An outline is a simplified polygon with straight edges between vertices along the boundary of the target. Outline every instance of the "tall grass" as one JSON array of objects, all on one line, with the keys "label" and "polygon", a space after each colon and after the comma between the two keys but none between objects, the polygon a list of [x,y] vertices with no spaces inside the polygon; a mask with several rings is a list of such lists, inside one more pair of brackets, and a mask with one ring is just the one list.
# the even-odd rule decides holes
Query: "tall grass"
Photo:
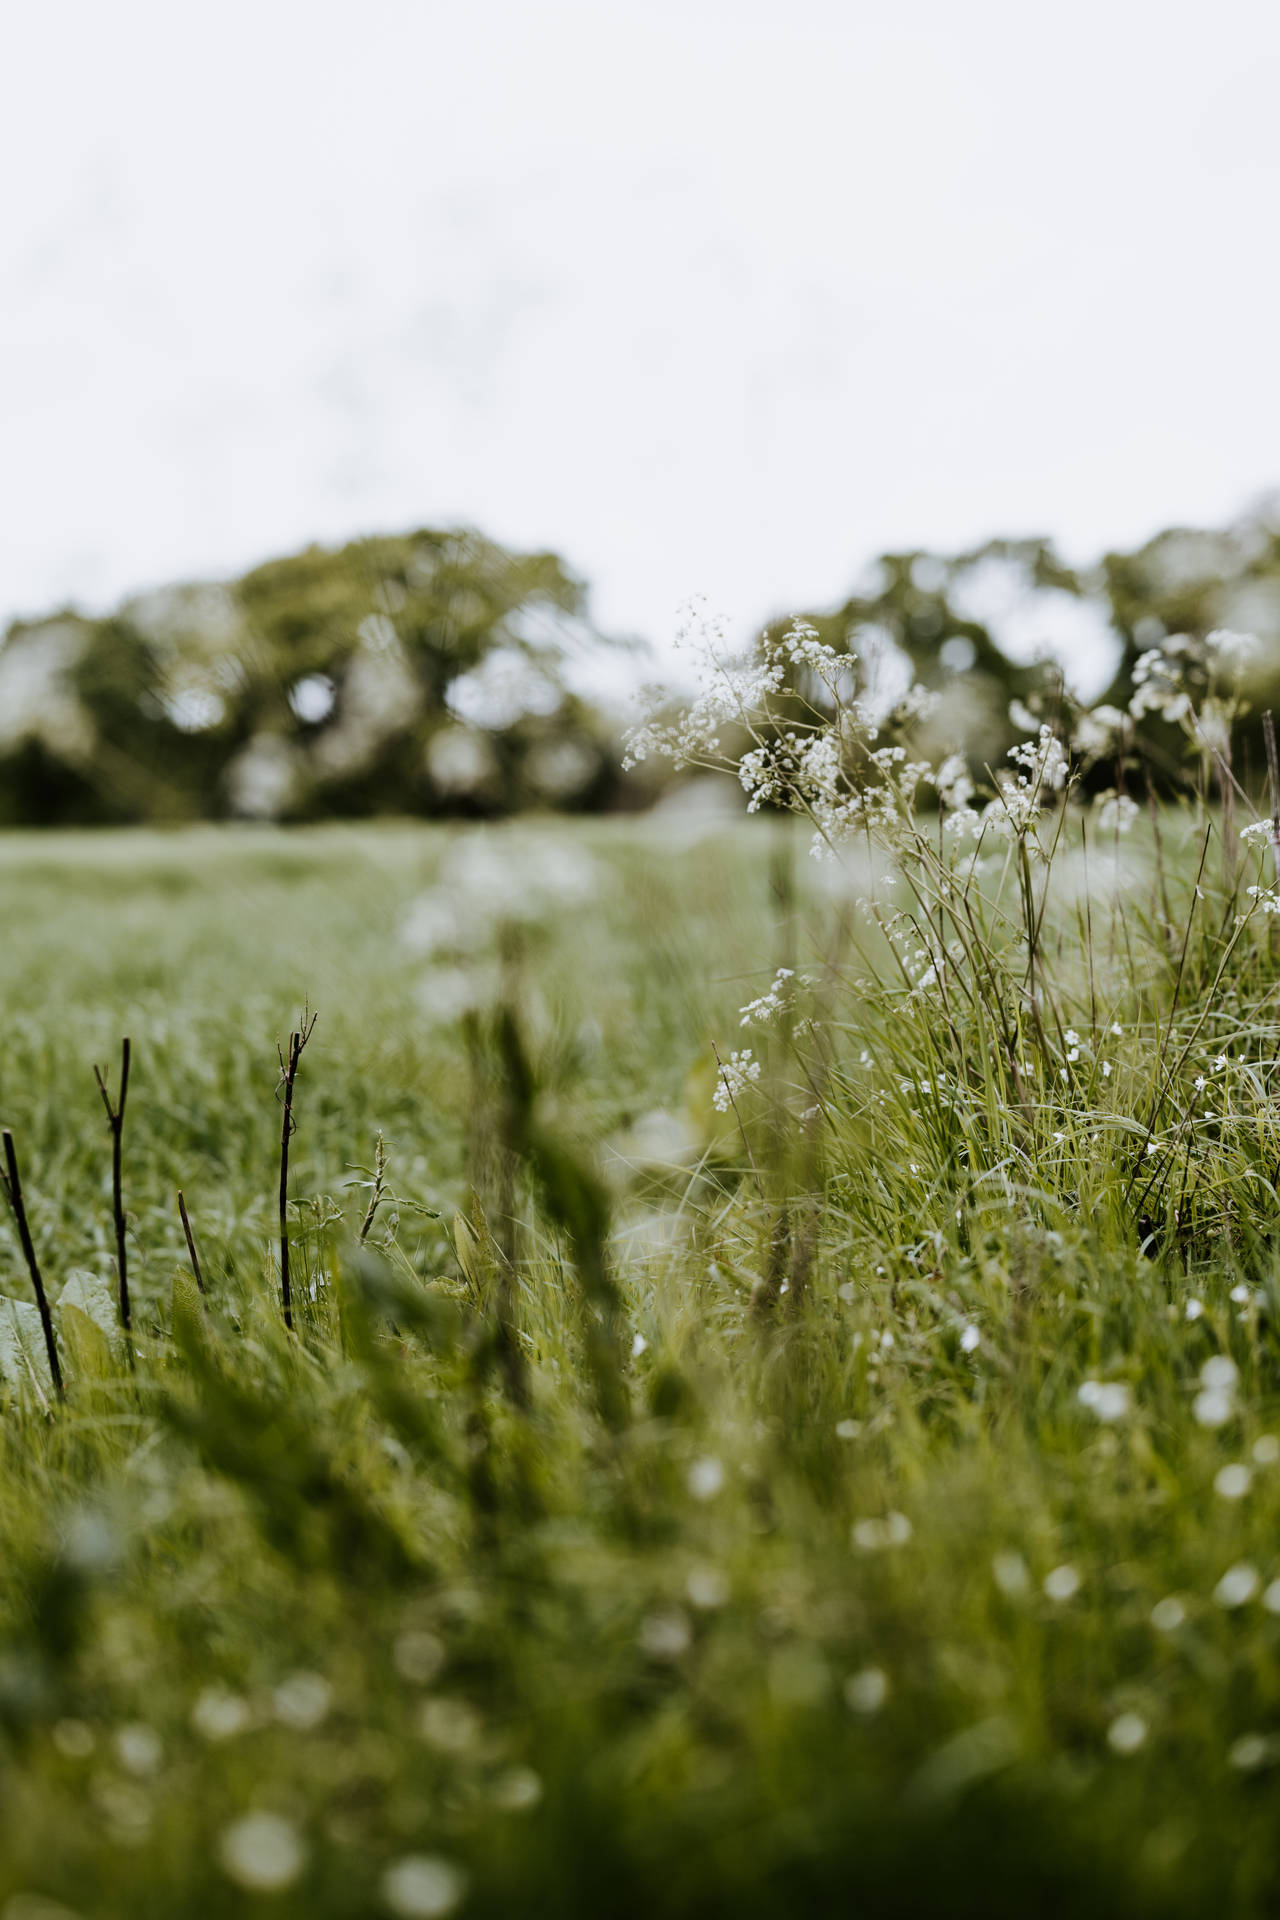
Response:
[{"label": "tall grass", "polygon": [[[0,1898],[4,1915],[317,1914],[1271,1913],[1280,1891],[1272,1770],[1280,1763],[1280,1407],[1276,1392],[1276,991],[1269,834],[1227,854],[1212,757],[1186,802],[1131,818],[1120,791],[1079,810],[1071,724],[1050,722],[980,809],[968,769],[930,769],[942,809],[920,811],[924,775],[868,707],[855,738],[842,666],[799,724],[782,680],[732,683],[752,789],[805,811],[838,860],[807,863],[785,816],[678,844],[661,824],[438,836],[402,831],[0,847],[11,939],[0,956],[7,1019],[0,1082],[68,1379],[65,1406],[52,1404],[23,1318],[1,1354],[9,1396],[0,1429]],[[111,1291],[119,1262],[89,1062],[133,1034],[126,1191],[133,1318],[127,1359]],[[320,1017],[295,1089],[287,1207],[292,1330],[280,1302],[276,1057],[307,994]],[[207,1291],[198,1292],[175,1200],[183,1189]],[[8,1236],[8,1293],[25,1300],[17,1238]]]}]

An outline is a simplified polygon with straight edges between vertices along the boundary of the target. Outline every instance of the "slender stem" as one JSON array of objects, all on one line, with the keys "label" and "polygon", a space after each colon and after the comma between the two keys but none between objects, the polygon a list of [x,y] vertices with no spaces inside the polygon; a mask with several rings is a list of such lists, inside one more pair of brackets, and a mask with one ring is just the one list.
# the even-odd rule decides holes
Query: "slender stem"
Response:
[{"label": "slender stem", "polygon": [[287,1194],[289,1143],[292,1130],[292,1097],[300,1050],[300,1035],[296,1030],[290,1035],[288,1058],[284,1071],[284,1102],[283,1106],[278,1204],[280,1245],[281,1290],[284,1322],[288,1330],[293,1330],[289,1258],[290,1252],[287,1225]]},{"label": "slender stem", "polygon": [[203,1295],[206,1291],[185,1201],[182,1191],[178,1189],[177,1198],[179,1211],[188,1250],[191,1267],[199,1290]]},{"label": "slender stem", "polygon": [[95,1066],[94,1072],[107,1115],[112,1138],[113,1208],[117,1255],[121,1323],[127,1334],[131,1327],[131,1312],[127,1272],[126,1222],[123,1199],[122,1178],[122,1154],[123,1128],[128,1087],[131,1052],[131,1041],[126,1036],[122,1042],[120,1087],[117,1101],[113,1104],[100,1070]]},{"label": "slender stem", "polygon": [[366,1211],[358,1233],[358,1244],[364,1245],[372,1228],[377,1213],[385,1196],[385,1179],[386,1159],[385,1144],[381,1131],[376,1136],[374,1179]]},{"label": "slender stem", "polygon": [[50,1310],[28,1225],[12,1133],[7,1129],[3,1129],[3,1144],[6,1167],[3,1182],[17,1224],[21,1246],[35,1293],[44,1335],[52,1379],[59,1398],[63,1396],[64,1390]]},{"label": "slender stem", "polygon": [[294,1127],[292,1113],[294,1089],[300,1056],[314,1028],[316,1016],[305,1007],[301,1027],[290,1034],[288,1054],[279,1053],[284,1098],[283,1103],[278,1205],[280,1245],[281,1293],[284,1323],[289,1332],[293,1330],[289,1243],[287,1221],[287,1199],[289,1144]]}]

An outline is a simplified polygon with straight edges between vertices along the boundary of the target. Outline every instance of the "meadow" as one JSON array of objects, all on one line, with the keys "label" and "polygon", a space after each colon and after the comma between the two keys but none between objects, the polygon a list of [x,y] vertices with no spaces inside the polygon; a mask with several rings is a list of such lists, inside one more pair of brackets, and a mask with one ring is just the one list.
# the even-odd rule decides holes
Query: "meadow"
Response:
[{"label": "meadow", "polygon": [[[690,806],[631,821],[11,835],[0,838],[0,1092],[66,1379],[58,1397],[33,1312],[0,1315],[0,1914],[9,1920],[259,1912],[305,1915],[1269,1914],[1280,1897],[1280,1509],[1275,1072],[1280,955],[1247,849],[1203,806],[1156,812],[1106,848],[1061,825],[1039,871],[1011,856],[961,888],[868,846],[833,869],[786,817],[744,820]],[[120,1334],[109,1131],[92,1068],[114,1089],[124,1034],[133,1048],[122,1154],[133,1328]],[[308,1008],[317,1024],[298,1060],[288,1167],[292,1332],[279,1300],[280,1058]],[[0,1233],[4,1295],[34,1299],[9,1218]],[[175,1198],[185,1193],[205,1291],[197,1290]]]}]

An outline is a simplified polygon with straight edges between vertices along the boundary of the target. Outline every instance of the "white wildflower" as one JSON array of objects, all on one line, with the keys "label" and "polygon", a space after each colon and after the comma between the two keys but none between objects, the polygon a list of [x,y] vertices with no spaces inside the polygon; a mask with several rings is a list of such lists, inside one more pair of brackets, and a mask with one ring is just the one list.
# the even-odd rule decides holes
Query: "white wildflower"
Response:
[{"label": "white wildflower", "polygon": [[888,1697],[889,1687],[887,1677],[882,1670],[876,1667],[867,1667],[845,1679],[843,1690],[846,1703],[852,1711],[860,1715],[869,1716],[879,1711]]},{"label": "white wildflower", "polygon": [[897,1511],[891,1511],[882,1517],[867,1518],[854,1523],[851,1532],[852,1544],[861,1552],[876,1552],[904,1545],[911,1537],[913,1529],[907,1516]]},{"label": "white wildflower", "polygon": [[321,1674],[308,1670],[298,1670],[285,1677],[273,1691],[273,1705],[276,1718],[282,1723],[300,1731],[309,1731],[319,1726],[327,1716],[332,1700],[332,1689],[328,1680]]},{"label": "white wildflower", "polygon": [[1133,1754],[1143,1746],[1147,1738],[1148,1728],[1144,1719],[1135,1712],[1126,1712],[1118,1716],[1108,1729],[1107,1740],[1113,1751],[1123,1756]]},{"label": "white wildflower", "polygon": [[1150,1616],[1152,1625],[1158,1630],[1165,1633],[1175,1632],[1186,1620],[1186,1610],[1182,1601],[1175,1596],[1166,1596],[1156,1603]]},{"label": "white wildflower", "polygon": [[1048,1598],[1057,1603],[1064,1603],[1074,1597],[1081,1585],[1081,1577],[1076,1568],[1068,1563],[1064,1563],[1051,1570],[1046,1576],[1043,1583],[1043,1591]]},{"label": "white wildflower", "polygon": [[1198,1424],[1212,1430],[1227,1424],[1234,1416],[1235,1410],[1234,1398],[1231,1393],[1216,1389],[1205,1389],[1198,1394],[1193,1403],[1193,1416]]},{"label": "white wildflower", "polygon": [[216,1742],[231,1738],[245,1730],[251,1722],[251,1713],[247,1700],[221,1686],[213,1686],[204,1689],[197,1698],[192,1708],[190,1719],[193,1730],[206,1740]]},{"label": "white wildflower", "polygon": [[1238,1562],[1226,1570],[1215,1587],[1213,1596],[1218,1605],[1229,1610],[1245,1605],[1256,1596],[1260,1585],[1259,1573],[1250,1562]]},{"label": "white wildflower", "polygon": [[784,984],[794,978],[794,969],[779,967],[773,982],[767,992],[739,1009],[741,1015],[740,1026],[745,1027],[755,1023],[763,1024],[779,1013],[787,1002],[789,991]]},{"label": "white wildflower", "polygon": [[947,757],[940,765],[935,776],[935,784],[940,798],[953,814],[969,809],[969,803],[975,791],[974,784],[968,773],[965,757],[961,754],[956,753]]},{"label": "white wildflower", "polygon": [[1140,808],[1129,796],[1119,794],[1113,789],[1097,794],[1093,804],[1099,832],[1127,834],[1138,819]]},{"label": "white wildflower", "polygon": [[687,1475],[687,1485],[690,1493],[696,1500],[705,1501],[715,1497],[722,1489],[725,1483],[725,1470],[721,1460],[712,1456],[706,1456],[692,1462]]},{"label": "white wildflower", "polygon": [[467,1890],[467,1876],[458,1866],[438,1856],[414,1854],[404,1856],[387,1867],[381,1877],[380,1890],[384,1904],[400,1920],[440,1920],[458,1907]]},{"label": "white wildflower", "polygon": [[714,1096],[714,1105],[718,1111],[726,1112],[748,1084],[758,1081],[761,1070],[760,1063],[754,1059],[752,1049],[731,1052],[728,1062],[721,1063],[718,1082]]},{"label": "white wildflower", "polygon": [[1030,1576],[1024,1557],[1015,1550],[1005,1550],[995,1553],[992,1562],[992,1574],[997,1586],[1008,1598],[1021,1598],[1030,1591]]},{"label": "white wildflower", "polygon": [[1228,629],[1214,629],[1205,636],[1204,647],[1210,658],[1219,660],[1225,664],[1239,665],[1254,655],[1258,647],[1257,637],[1251,633],[1239,632]]},{"label": "white wildflower", "polygon": [[1227,1754],[1228,1764],[1234,1769],[1240,1771],[1253,1771],[1266,1764],[1273,1757],[1274,1743],[1259,1733],[1251,1732],[1241,1736],[1232,1745]]},{"label": "white wildflower", "polygon": [[1131,1410],[1132,1396],[1129,1384],[1120,1381],[1104,1382],[1088,1378],[1079,1388],[1077,1396],[1080,1403],[1092,1411],[1100,1422],[1113,1423],[1125,1418]]},{"label": "white wildflower", "polygon": [[306,1860],[306,1849],[293,1822],[281,1816],[266,1812],[252,1812],[235,1821],[223,1831],[219,1844],[219,1856],[224,1872],[241,1887],[250,1892],[279,1892],[292,1885],[302,1873]]}]

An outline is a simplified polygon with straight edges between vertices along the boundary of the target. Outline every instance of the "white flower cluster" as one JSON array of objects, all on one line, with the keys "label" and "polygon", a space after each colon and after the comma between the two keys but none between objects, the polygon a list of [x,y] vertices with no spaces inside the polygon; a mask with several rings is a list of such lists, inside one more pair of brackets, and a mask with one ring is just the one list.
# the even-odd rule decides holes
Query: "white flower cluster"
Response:
[{"label": "white flower cluster", "polygon": [[720,1063],[718,1083],[714,1095],[714,1107],[721,1112],[726,1112],[748,1084],[759,1080],[761,1068],[759,1062],[755,1060],[751,1049],[731,1052],[728,1061]]},{"label": "white flower cluster", "polygon": [[1126,715],[1114,706],[1105,704],[1080,714],[1076,720],[1072,735],[1073,752],[1082,759],[1095,760],[1112,750],[1117,740],[1122,740],[1126,723]]},{"label": "white flower cluster", "polygon": [[708,614],[702,602],[693,601],[677,634],[676,645],[693,653],[699,690],[687,709],[672,723],[659,717],[667,695],[662,688],[646,688],[641,697],[649,710],[645,720],[626,734],[624,768],[630,768],[652,755],[669,758],[680,768],[713,757],[720,752],[720,728],[731,723],[747,726],[784,683],[785,662],[756,656],[735,657],[729,649],[723,621]]},{"label": "white flower cluster", "polygon": [[853,656],[839,654],[836,649],[821,640],[816,628],[797,617],[777,643],[779,652],[787,659],[796,664],[807,666],[828,680],[846,669]]},{"label": "white flower cluster", "polygon": [[969,775],[966,760],[963,754],[953,753],[944,760],[934,775],[934,785],[943,804],[954,813],[968,808],[975,792],[974,783]]},{"label": "white flower cluster", "polygon": [[1096,795],[1093,803],[1096,821],[1100,832],[1120,834],[1128,833],[1138,817],[1140,810],[1136,802],[1126,795],[1118,794],[1115,789],[1109,789]]},{"label": "white flower cluster", "polygon": [[1237,709],[1236,698],[1224,699],[1213,690],[1228,680],[1238,694],[1242,669],[1258,647],[1254,636],[1218,628],[1199,640],[1188,634],[1173,634],[1142,653],[1133,666],[1133,691],[1128,712],[1135,721],[1152,712],[1171,723],[1180,724],[1207,745],[1222,746]]},{"label": "white flower cluster", "polygon": [[[1062,791],[1067,784],[1069,765],[1067,754],[1060,740],[1047,724],[1041,724],[1036,739],[1024,742],[1010,750],[1008,756],[1021,770],[1015,776],[1002,771],[998,776],[996,796],[977,818],[977,831],[990,831],[1007,838],[1020,839],[1027,835],[1039,813],[1045,795]],[[960,816],[953,816],[959,830]]]},{"label": "white flower cluster", "polygon": [[772,984],[766,993],[740,1008],[740,1027],[746,1027],[753,1024],[764,1024],[781,1012],[790,1001],[792,991],[786,984],[795,977],[794,970],[786,967],[779,967]]},{"label": "white flower cluster", "polygon": [[1187,718],[1191,711],[1191,697],[1183,683],[1183,671],[1173,652],[1174,642],[1165,642],[1163,646],[1146,650],[1135,662],[1132,675],[1134,691],[1128,707],[1131,718],[1138,719],[1155,712],[1171,723]]}]

